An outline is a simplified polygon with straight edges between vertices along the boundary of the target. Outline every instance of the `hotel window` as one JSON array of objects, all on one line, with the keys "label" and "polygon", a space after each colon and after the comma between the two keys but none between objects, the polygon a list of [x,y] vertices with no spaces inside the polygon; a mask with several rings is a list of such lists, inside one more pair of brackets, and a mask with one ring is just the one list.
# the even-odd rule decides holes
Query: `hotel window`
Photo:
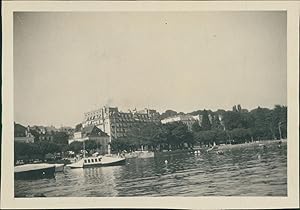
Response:
[{"label": "hotel window", "polygon": [[98,159],[95,159],[95,162],[98,162]]},{"label": "hotel window", "polygon": [[101,158],[99,158],[99,162],[101,162]]},{"label": "hotel window", "polygon": [[90,163],[90,159],[88,159],[88,163]]},{"label": "hotel window", "polygon": [[94,159],[91,159],[92,163],[94,162]]},{"label": "hotel window", "polygon": [[84,160],[84,163],[87,163],[87,160]]}]

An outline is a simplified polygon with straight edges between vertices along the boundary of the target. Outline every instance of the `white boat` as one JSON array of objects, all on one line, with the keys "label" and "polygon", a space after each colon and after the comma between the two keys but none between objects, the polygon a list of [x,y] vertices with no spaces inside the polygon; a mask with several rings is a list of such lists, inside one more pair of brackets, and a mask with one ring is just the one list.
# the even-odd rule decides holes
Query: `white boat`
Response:
[{"label": "white boat", "polygon": [[15,179],[29,179],[48,178],[53,178],[54,176],[55,170],[55,166],[51,164],[24,164],[26,165],[22,165],[16,166],[14,168],[14,173]]},{"label": "white boat", "polygon": [[106,156],[88,157],[84,157],[78,161],[74,163],[67,165],[68,167],[73,168],[83,168],[92,167],[111,166],[120,165],[125,164],[126,160],[124,157],[118,156],[108,155],[104,155]]},{"label": "white boat", "polygon": [[112,156],[111,151],[109,146],[108,153],[108,154],[103,155],[99,155],[99,153],[94,153],[92,157],[85,157],[86,152],[85,151],[85,141],[83,141],[83,158],[71,164],[67,165],[68,167],[73,168],[82,168],[93,167],[112,166],[125,164],[126,160],[127,159],[123,156],[117,155],[113,155]]},{"label": "white boat", "polygon": [[64,169],[64,164],[54,164],[55,166],[55,172],[62,172]]}]

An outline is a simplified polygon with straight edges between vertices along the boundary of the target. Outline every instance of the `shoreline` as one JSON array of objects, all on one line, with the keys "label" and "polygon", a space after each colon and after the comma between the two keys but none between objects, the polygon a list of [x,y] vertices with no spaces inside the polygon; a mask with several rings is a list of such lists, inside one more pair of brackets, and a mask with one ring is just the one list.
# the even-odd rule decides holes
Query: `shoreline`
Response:
[{"label": "shoreline", "polygon": [[251,142],[248,143],[236,144],[219,145],[218,144],[217,149],[229,149],[238,147],[253,146],[266,143],[264,144],[277,143],[281,142],[283,143],[287,143],[287,139],[283,139],[279,140],[263,140]]}]

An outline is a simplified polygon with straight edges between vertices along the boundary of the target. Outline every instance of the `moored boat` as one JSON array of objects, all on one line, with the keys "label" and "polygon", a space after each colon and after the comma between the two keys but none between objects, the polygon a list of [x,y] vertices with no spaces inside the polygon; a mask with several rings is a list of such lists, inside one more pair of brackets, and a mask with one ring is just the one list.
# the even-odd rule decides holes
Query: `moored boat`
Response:
[{"label": "moored boat", "polygon": [[121,165],[125,164],[126,160],[124,157],[118,156],[108,155],[104,155],[106,156],[89,157],[85,157],[74,163],[67,165],[68,166],[71,168],[80,168],[95,167],[110,166]]},{"label": "moored boat", "polygon": [[54,164],[55,166],[55,172],[62,172],[64,169],[64,164]]},{"label": "moored boat", "polygon": [[45,164],[26,164],[24,165],[15,166],[14,169],[14,173],[15,179],[32,179],[49,178],[53,178],[55,173],[55,165]]}]

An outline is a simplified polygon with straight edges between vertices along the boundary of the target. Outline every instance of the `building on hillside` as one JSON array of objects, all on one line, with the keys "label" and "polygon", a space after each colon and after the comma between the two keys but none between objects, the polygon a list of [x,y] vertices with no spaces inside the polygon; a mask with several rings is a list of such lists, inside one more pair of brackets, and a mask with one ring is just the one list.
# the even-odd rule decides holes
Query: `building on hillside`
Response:
[{"label": "building on hillside", "polygon": [[55,132],[59,131],[53,126],[41,126],[33,125],[35,126],[31,126],[30,129],[32,133],[35,137],[37,141],[53,141]]},{"label": "building on hillside", "polygon": [[31,126],[30,129],[31,130],[39,134],[46,134],[47,130],[45,126],[41,126],[33,125],[35,126]]},{"label": "building on hillside", "polygon": [[[181,114],[182,115],[178,115],[166,118],[161,120],[161,123],[164,124],[175,122],[182,122],[187,125],[188,128],[191,132],[192,128],[192,125],[196,122],[198,122],[200,126],[202,126],[203,116],[204,115],[199,114],[199,115]],[[220,125],[224,128],[223,116],[219,114],[218,117],[217,115],[219,122],[220,120]],[[211,124],[213,123],[213,116],[210,114],[208,114],[208,118]]]},{"label": "building on hillside", "polygon": [[50,132],[51,133],[45,132],[47,133],[43,133],[38,136],[39,141],[53,141],[54,137],[54,133]]},{"label": "building on hillside", "polygon": [[59,129],[52,125],[50,126],[48,126],[44,127],[46,131],[46,132],[50,133],[53,132],[51,133],[55,132],[58,132],[59,130]]},{"label": "building on hillside", "polygon": [[75,129],[71,127],[65,126],[63,126],[59,128],[58,131],[67,133],[69,135],[74,133]]},{"label": "building on hillside", "polygon": [[38,126],[34,125],[36,126],[31,126],[30,129],[33,135],[35,136],[36,140],[41,141],[52,141],[55,139],[55,135],[60,132],[66,133],[69,137],[74,131],[74,129],[70,127],[67,127],[57,128],[53,126]]},{"label": "building on hillside", "polygon": [[91,125],[95,125],[110,136],[112,140],[113,139],[126,136],[126,135],[130,128],[138,124],[156,123],[160,123],[159,117],[159,113],[155,110],[149,109],[145,109],[140,111],[134,110],[130,110],[127,112],[123,112],[119,111],[117,107],[104,107],[97,110],[91,111],[84,114],[84,121],[81,126],[85,127]]},{"label": "building on hillside", "polygon": [[17,142],[30,143],[34,143],[34,137],[31,133],[30,131],[30,127],[28,125],[27,129],[26,127],[16,123],[14,123],[14,141]]},{"label": "building on hillside", "polygon": [[110,153],[109,143],[110,139],[108,135],[96,126],[94,125],[88,125],[90,126],[83,127],[81,130],[81,131],[74,132],[72,140],[71,138],[68,143],[70,144],[75,141],[79,141],[81,142],[91,140],[95,141],[99,146],[98,150],[99,154],[103,155],[106,154]]},{"label": "building on hillside", "polygon": [[161,120],[161,123],[164,124],[176,122],[181,122],[185,124],[191,132],[192,128],[192,125],[197,122],[198,122],[200,126],[202,121],[202,117],[201,115],[197,115],[195,116],[186,114],[184,115],[178,115],[166,118]]}]

